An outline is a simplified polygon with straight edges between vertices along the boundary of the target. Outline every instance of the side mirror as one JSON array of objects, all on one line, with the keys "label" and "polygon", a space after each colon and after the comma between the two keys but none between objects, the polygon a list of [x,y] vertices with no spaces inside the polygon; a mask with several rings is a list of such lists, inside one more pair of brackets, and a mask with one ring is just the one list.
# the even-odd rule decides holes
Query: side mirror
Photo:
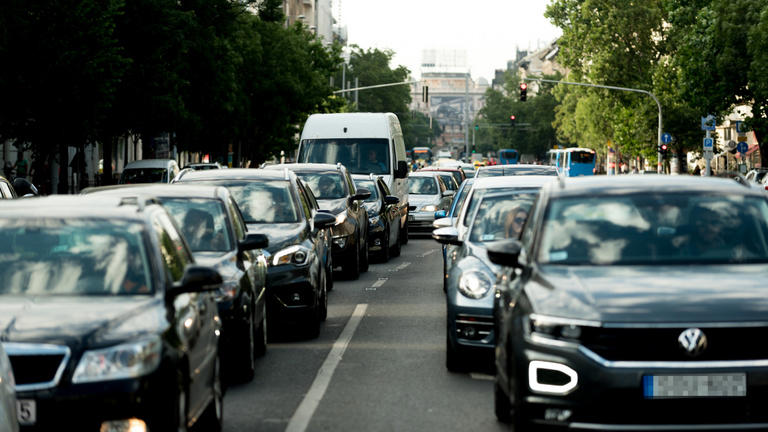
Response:
[{"label": "side mirror", "polygon": [[486,246],[487,254],[491,262],[503,266],[516,268],[520,268],[521,266],[518,259],[522,249],[522,244],[516,239],[506,239],[487,243]]},{"label": "side mirror", "polygon": [[365,188],[359,188],[358,190],[357,188],[357,193],[350,198],[353,200],[363,200],[368,199],[371,195],[371,191]]},{"label": "side mirror", "polygon": [[19,177],[13,180],[12,185],[18,197],[24,197],[22,198],[30,197],[34,197],[39,195],[38,189],[30,182],[26,179],[22,177]]},{"label": "side mirror", "polygon": [[448,213],[444,210],[439,210],[434,213],[434,216],[436,220],[443,218],[446,218],[447,214]]},{"label": "side mirror", "polygon": [[452,197],[455,193],[455,191],[453,190],[447,190],[442,193],[443,198],[444,197]]},{"label": "side mirror", "polygon": [[384,203],[387,205],[395,205],[399,204],[400,201],[398,197],[389,195],[384,197]]},{"label": "side mirror", "polygon": [[268,237],[263,234],[257,234],[247,234],[245,238],[239,242],[238,247],[240,251],[245,251],[257,249],[263,249],[268,247]]},{"label": "side mirror", "polygon": [[442,244],[451,245],[455,245],[460,246],[464,243],[457,237],[459,236],[458,231],[455,227],[450,226],[450,227],[435,229],[432,234],[433,239]]},{"label": "side mirror", "polygon": [[[453,226],[453,218],[445,217],[441,217],[443,218],[437,218],[436,219],[433,223],[433,227],[437,229],[442,228],[450,227]],[[438,213],[446,213],[443,211],[440,211],[436,212],[436,217]]]},{"label": "side mirror", "polygon": [[167,292],[167,297],[174,297],[183,293],[214,291],[218,290],[222,282],[222,278],[218,271],[211,268],[197,265],[189,265],[185,270],[181,282],[175,285],[171,290]]},{"label": "side mirror", "polygon": [[314,215],[313,221],[315,228],[323,229],[331,227],[336,224],[336,217],[329,213],[323,212],[319,212]]},{"label": "side mirror", "polygon": [[397,178],[407,178],[408,172],[408,166],[406,162],[407,161],[399,161],[398,160],[396,169],[394,173],[394,177]]}]

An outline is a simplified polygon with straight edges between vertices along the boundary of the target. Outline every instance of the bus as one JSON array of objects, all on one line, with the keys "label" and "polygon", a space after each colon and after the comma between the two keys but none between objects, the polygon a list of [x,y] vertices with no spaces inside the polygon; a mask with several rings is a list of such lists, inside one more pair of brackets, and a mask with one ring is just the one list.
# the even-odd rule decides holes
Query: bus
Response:
[{"label": "bus", "polygon": [[594,175],[595,171],[596,155],[594,150],[586,148],[568,148],[566,149],[557,149],[549,151],[550,159],[550,165],[556,166],[559,174],[569,177],[585,176],[590,175]]},{"label": "bus", "polygon": [[432,151],[429,147],[414,147],[413,150],[412,159],[415,161],[419,161],[419,163],[423,163],[428,166],[432,161],[433,156]]},{"label": "bus", "polygon": [[498,152],[498,164],[500,165],[515,164],[519,163],[519,154],[517,150],[513,149],[500,149]]}]

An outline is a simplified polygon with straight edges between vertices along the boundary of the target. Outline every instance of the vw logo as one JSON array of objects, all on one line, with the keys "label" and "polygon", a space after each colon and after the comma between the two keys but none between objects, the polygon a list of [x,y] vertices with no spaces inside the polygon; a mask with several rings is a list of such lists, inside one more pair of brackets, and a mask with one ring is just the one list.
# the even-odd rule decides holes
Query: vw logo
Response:
[{"label": "vw logo", "polygon": [[683,331],[678,338],[678,341],[682,349],[691,357],[697,357],[706,350],[708,342],[705,334],[699,328],[691,328]]}]

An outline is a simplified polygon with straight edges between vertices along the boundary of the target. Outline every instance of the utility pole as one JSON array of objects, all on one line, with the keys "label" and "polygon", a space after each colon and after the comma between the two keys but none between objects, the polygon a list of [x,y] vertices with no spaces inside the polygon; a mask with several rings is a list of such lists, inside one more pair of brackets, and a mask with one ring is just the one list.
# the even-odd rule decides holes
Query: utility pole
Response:
[{"label": "utility pole", "polygon": [[653,93],[645,90],[632,88],[611,86],[574,82],[559,81],[535,78],[523,78],[523,80],[530,81],[547,82],[560,84],[582,86],[586,87],[601,88],[612,90],[632,92],[640,93],[648,95],[656,102],[658,109],[658,120],[657,143],[657,172],[661,175],[662,163],[662,154],[660,150],[662,143],[662,108],[660,102]]},{"label": "utility pole", "polygon": [[357,76],[355,79],[355,109],[359,111],[359,104],[358,106],[359,100],[359,88],[358,90],[359,84],[359,79]]},{"label": "utility pole", "polygon": [[468,132],[469,124],[469,71],[465,76],[465,96],[464,111],[465,145],[465,153],[467,160],[471,160],[470,154],[469,143],[469,130]]}]

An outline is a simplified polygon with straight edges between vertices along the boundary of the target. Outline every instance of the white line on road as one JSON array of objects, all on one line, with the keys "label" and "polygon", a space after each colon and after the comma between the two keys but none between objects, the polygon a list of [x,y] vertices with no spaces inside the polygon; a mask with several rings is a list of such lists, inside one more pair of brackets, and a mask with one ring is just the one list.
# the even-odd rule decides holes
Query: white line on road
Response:
[{"label": "white line on road", "polygon": [[389,270],[391,272],[395,272],[403,270],[411,264],[410,262],[405,262],[401,264],[394,268]]},{"label": "white line on road", "polygon": [[490,381],[494,381],[495,377],[492,375],[485,374],[481,373],[470,373],[470,377],[473,379],[477,380]]},{"label": "white line on road", "polygon": [[417,255],[421,258],[423,258],[437,251],[439,249],[434,249],[427,251],[419,255]]},{"label": "white line on road", "polygon": [[351,317],[320,368],[309,390],[289,422],[285,432],[305,432],[312,417],[329,385],[336,368],[340,362],[344,353],[367,309],[368,304],[358,304],[353,312]]},{"label": "white line on road", "polygon": [[383,285],[387,282],[388,278],[378,278],[378,280],[374,283],[373,283],[371,287],[373,288],[377,288],[382,286]]}]

